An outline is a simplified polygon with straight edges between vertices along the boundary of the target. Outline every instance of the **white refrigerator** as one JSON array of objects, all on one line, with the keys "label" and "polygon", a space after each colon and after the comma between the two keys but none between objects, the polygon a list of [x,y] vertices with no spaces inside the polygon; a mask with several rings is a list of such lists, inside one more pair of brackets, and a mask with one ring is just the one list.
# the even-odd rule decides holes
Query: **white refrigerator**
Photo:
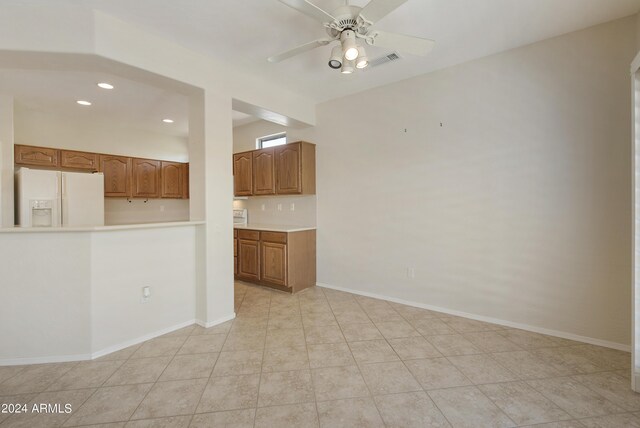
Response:
[{"label": "white refrigerator", "polygon": [[25,168],[21,168],[16,171],[15,189],[16,199],[16,214],[17,224],[22,227],[98,226],[104,225],[104,179],[102,173],[81,173],[40,170]]}]

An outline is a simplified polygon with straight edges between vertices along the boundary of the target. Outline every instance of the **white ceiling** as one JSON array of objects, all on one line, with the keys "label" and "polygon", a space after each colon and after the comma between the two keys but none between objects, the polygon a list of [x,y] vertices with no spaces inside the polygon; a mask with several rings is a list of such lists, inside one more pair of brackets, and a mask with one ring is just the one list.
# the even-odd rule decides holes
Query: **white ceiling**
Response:
[{"label": "white ceiling", "polygon": [[[640,0],[410,0],[379,23],[377,28],[435,39],[438,44],[427,58],[404,57],[398,62],[346,76],[328,68],[326,64],[331,47],[323,47],[278,64],[269,64],[266,57],[325,35],[321,25],[275,0],[245,0],[237,1],[205,0],[60,0],[77,6],[98,8],[166,38],[282,84],[317,101],[324,101],[410,77],[635,13],[640,9]],[[169,88],[126,79],[120,75],[85,71],[0,69],[0,93],[12,94],[20,104],[31,109],[112,121],[117,124],[182,137],[188,136],[188,98]],[[233,125],[239,126],[258,119],[234,110]],[[341,0],[315,0],[320,7],[330,10],[342,4]],[[100,81],[109,81],[117,87],[111,91],[100,90],[95,84]],[[80,107],[75,102],[79,98],[94,102],[91,107]],[[387,53],[368,46],[369,58]],[[168,126],[160,121],[167,116],[176,122]],[[353,0],[352,4],[364,6],[368,0]]]},{"label": "white ceiling", "polygon": [[[104,73],[59,71],[55,70],[36,70],[0,69],[0,93],[12,95],[19,104],[29,109],[53,113],[63,116],[79,116],[91,120],[105,122],[109,121],[119,127],[129,127],[169,135],[184,137],[188,136],[188,100],[186,96],[153,86]],[[111,90],[106,90],[96,87],[98,82],[108,82],[116,87]],[[93,103],[88,107],[77,105],[76,100],[86,100]],[[165,118],[173,119],[175,123],[169,124],[161,122]]]},{"label": "white ceiling", "polygon": [[[83,3],[136,24],[182,45],[259,74],[319,101],[323,101],[414,76],[633,14],[640,10],[640,0],[411,0],[380,21],[376,28],[433,39],[438,43],[431,54],[424,58],[404,56],[401,61],[349,76],[342,75],[326,66],[331,47],[325,46],[278,64],[270,64],[265,60],[268,56],[324,36],[325,32],[320,24],[275,0],[214,1],[210,0],[87,0]],[[316,0],[317,5],[329,11],[345,3],[340,0]],[[376,48],[367,47],[370,59],[389,52]],[[352,5],[364,6],[368,0],[353,0]]]}]

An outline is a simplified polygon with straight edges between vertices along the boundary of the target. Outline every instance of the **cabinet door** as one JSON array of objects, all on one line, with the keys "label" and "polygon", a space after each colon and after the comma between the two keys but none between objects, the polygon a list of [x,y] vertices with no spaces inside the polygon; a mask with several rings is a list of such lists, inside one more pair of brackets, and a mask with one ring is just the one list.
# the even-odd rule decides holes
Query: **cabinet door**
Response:
[{"label": "cabinet door", "polygon": [[59,152],[57,149],[37,147],[30,146],[14,145],[14,156],[15,164],[22,165],[55,167],[59,166]]},{"label": "cabinet door", "polygon": [[260,250],[258,241],[238,239],[238,261],[237,274],[238,278],[250,280],[259,281],[260,277],[260,259],[259,254]]},{"label": "cabinet door", "polygon": [[234,180],[234,194],[237,196],[250,196],[253,194],[252,179],[252,152],[247,152],[243,153],[235,154],[233,158],[234,162],[233,164]]},{"label": "cabinet door", "polygon": [[182,163],[162,161],[161,164],[161,198],[182,198],[183,194],[184,167]]},{"label": "cabinet door", "polygon": [[265,282],[271,283],[276,285],[287,286],[287,247],[285,244],[266,242],[261,242],[261,280]]},{"label": "cabinet door", "polygon": [[301,160],[301,149],[300,144],[294,143],[276,147],[276,173],[277,177],[276,182],[277,187],[276,190],[278,194],[297,194],[302,193]]},{"label": "cabinet door", "polygon": [[134,159],[132,161],[132,184],[133,188],[132,192],[132,196],[135,197],[158,198],[160,195],[160,161],[145,159]]},{"label": "cabinet door", "polygon": [[64,150],[60,150],[61,166],[67,168],[71,168],[92,171],[98,171],[99,155],[92,153]]},{"label": "cabinet door", "polygon": [[253,195],[266,195],[275,194],[276,190],[275,179],[275,160],[274,156],[275,152],[274,148],[269,148],[265,149],[259,150],[253,152]]},{"label": "cabinet door", "polygon": [[104,197],[131,197],[131,158],[119,156],[99,155],[99,171],[104,174]]}]

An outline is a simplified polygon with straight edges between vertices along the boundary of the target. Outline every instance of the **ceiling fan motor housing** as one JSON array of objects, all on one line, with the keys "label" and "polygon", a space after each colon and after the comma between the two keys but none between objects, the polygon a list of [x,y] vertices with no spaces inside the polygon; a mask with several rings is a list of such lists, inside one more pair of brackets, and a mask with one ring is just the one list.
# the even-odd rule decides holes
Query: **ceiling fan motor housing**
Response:
[{"label": "ceiling fan motor housing", "polygon": [[327,33],[332,37],[338,38],[343,30],[349,30],[358,31],[360,24],[357,18],[359,15],[362,8],[355,6],[342,6],[331,13],[337,19],[327,25]]}]

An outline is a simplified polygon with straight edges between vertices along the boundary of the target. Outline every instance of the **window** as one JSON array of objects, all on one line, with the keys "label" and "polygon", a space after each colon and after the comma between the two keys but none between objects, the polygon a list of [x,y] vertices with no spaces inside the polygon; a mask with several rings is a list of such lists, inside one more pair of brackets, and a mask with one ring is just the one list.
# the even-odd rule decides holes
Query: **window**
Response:
[{"label": "window", "polygon": [[280,133],[258,138],[256,141],[257,148],[259,149],[272,147],[286,144],[287,142],[286,137],[286,133]]}]

